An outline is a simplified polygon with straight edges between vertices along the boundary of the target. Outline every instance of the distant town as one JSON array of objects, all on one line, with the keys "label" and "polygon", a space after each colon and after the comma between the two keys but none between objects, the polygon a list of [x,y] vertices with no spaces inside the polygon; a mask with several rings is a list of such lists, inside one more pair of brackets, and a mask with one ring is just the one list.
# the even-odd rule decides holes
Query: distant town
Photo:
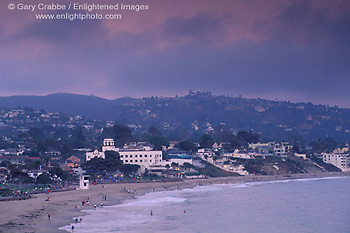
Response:
[{"label": "distant town", "polygon": [[305,142],[296,138],[290,141],[269,140],[261,141],[262,135],[249,131],[239,131],[235,134],[222,123],[216,126],[212,126],[208,123],[209,130],[198,134],[197,138],[183,138],[176,140],[170,135],[163,135],[162,130],[152,126],[135,135],[133,129],[133,125],[119,125],[111,121],[101,120],[90,120],[80,115],[72,115],[29,108],[22,108],[10,109],[2,108],[0,112],[0,196],[23,197],[32,192],[44,192],[49,189],[56,190],[71,188],[83,188],[89,184],[117,182],[139,182],[233,176],[276,175],[286,175],[301,173],[337,172],[350,171],[349,144],[337,144],[333,138],[329,137],[309,142]]}]

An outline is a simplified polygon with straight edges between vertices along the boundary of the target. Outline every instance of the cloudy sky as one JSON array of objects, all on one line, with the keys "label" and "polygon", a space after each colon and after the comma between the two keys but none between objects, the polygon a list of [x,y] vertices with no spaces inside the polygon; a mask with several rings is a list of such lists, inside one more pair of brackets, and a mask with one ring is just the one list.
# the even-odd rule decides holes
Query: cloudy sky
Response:
[{"label": "cloudy sky", "polygon": [[[0,8],[0,95],[4,96],[29,94],[40,95],[61,92],[94,95],[111,99],[126,96],[138,97],[149,96],[171,96],[187,94],[188,90],[203,91],[226,95],[296,101],[302,101],[350,107],[350,1],[346,0],[178,0],[65,0],[57,0],[52,2],[63,4],[75,3],[126,4],[147,4],[151,9],[141,12],[130,12],[122,11],[122,20],[91,20],[87,21],[49,20],[35,20],[35,13],[44,13],[37,10],[33,12],[7,9],[9,3],[39,4],[38,0],[1,0]],[[52,1],[45,0],[44,4]]]}]

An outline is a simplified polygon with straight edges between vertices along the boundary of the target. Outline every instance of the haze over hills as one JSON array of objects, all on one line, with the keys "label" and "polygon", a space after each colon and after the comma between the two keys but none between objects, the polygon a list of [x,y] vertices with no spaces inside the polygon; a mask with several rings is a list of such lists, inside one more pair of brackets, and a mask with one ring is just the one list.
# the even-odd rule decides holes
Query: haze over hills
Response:
[{"label": "haze over hills", "polygon": [[191,134],[213,131],[219,125],[234,132],[251,130],[262,135],[263,138],[283,140],[292,137],[302,137],[307,140],[314,140],[318,138],[333,137],[339,142],[350,142],[350,109],[317,105],[310,103],[295,103],[257,99],[252,99],[224,96],[215,96],[207,92],[191,92],[187,95],[180,97],[150,97],[138,99],[128,97],[111,100],[90,96],[71,94],[53,94],[45,96],[22,96],[0,97],[0,108],[30,107],[36,109],[43,109],[49,112],[59,112],[77,115],[83,115],[88,118],[110,120],[120,124],[126,124],[136,129],[144,129],[154,125],[165,132],[176,131]]}]

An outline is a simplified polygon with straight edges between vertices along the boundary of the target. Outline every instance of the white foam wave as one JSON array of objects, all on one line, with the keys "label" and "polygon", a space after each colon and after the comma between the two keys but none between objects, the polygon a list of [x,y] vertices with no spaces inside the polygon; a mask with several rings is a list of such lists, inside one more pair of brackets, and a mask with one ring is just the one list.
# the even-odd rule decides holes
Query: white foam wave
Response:
[{"label": "white foam wave", "polygon": [[298,182],[306,182],[322,180],[327,180],[338,179],[347,178],[343,176],[340,177],[323,177],[315,178],[299,178],[295,179],[295,178],[283,180],[279,180],[263,181],[257,181],[244,183],[237,185],[239,184],[230,184],[229,186],[233,188],[243,188],[250,187],[258,185],[271,184],[281,183]]},{"label": "white foam wave", "polygon": [[117,206],[122,207],[141,206],[152,206],[156,205],[157,206],[166,204],[183,202],[187,199],[170,196],[166,196],[164,197],[153,197],[155,198],[150,197],[144,198],[140,198],[139,200],[123,204]]}]

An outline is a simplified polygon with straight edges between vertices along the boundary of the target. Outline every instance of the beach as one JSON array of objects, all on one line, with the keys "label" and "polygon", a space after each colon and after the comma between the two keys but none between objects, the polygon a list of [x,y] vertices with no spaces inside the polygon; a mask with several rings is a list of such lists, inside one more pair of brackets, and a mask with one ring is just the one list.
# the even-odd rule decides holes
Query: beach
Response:
[{"label": "beach", "polygon": [[[285,176],[252,176],[224,177],[204,179],[191,179],[179,181],[128,183],[117,183],[90,185],[90,190],[76,190],[60,192],[52,192],[49,194],[36,194],[34,198],[18,201],[8,201],[0,202],[0,207],[1,211],[0,218],[0,232],[6,232],[27,233],[32,232],[41,233],[48,232],[46,233],[67,232],[58,228],[72,223],[74,218],[85,214],[81,210],[93,209],[95,204],[99,209],[102,202],[104,206],[119,204],[128,199],[137,198],[145,193],[170,190],[179,189],[191,188],[202,185],[248,182],[312,178],[346,176],[350,176],[350,173],[342,173],[328,173],[306,174],[296,174]],[[91,205],[86,204],[82,207],[82,201],[89,201]],[[48,197],[50,201],[46,201]],[[47,216],[50,215],[50,220]]]}]

